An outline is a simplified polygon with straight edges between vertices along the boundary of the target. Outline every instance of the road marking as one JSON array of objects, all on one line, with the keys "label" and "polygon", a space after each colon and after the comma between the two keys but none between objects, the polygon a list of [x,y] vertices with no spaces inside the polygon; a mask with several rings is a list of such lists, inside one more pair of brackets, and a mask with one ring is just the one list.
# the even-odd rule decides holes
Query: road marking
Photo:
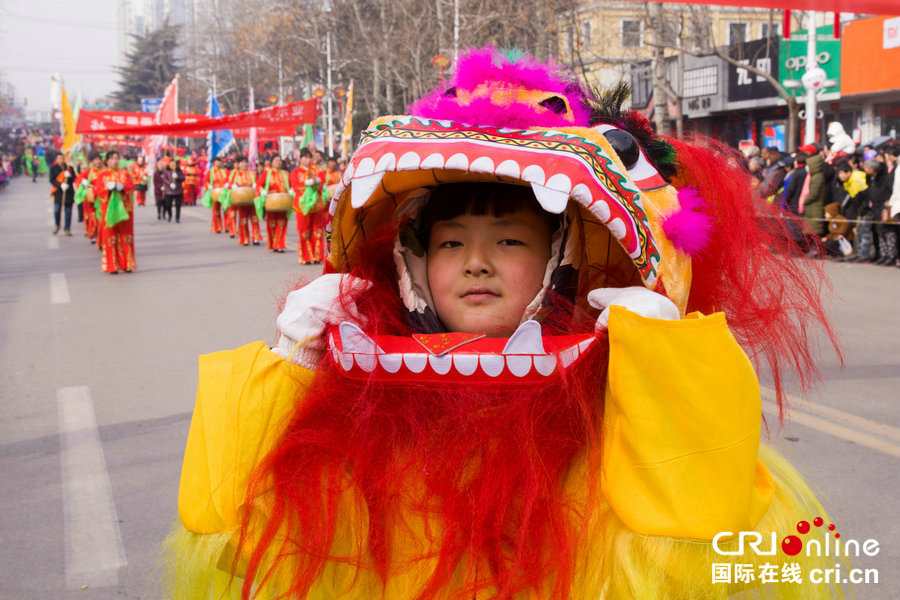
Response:
[{"label": "road marking", "polygon": [[58,397],[64,512],[66,583],[67,589],[81,589],[85,586],[98,587],[118,585],[118,569],[127,564],[102,445],[100,439],[89,389],[85,386],[60,388]]},{"label": "road marking", "polygon": [[50,300],[52,304],[70,303],[70,296],[65,273],[52,273],[49,275],[50,289]]},{"label": "road marking", "polygon": [[[900,429],[861,417],[824,405],[812,403],[786,393],[785,398],[792,408],[792,415],[794,410],[802,410],[810,413],[814,413],[846,424],[850,424],[865,431],[900,442]],[[762,397],[775,401],[776,397],[775,390],[761,385]]]},{"label": "road marking", "polygon": [[53,250],[57,250],[60,248],[59,244],[59,240],[57,236],[49,236],[47,239],[47,249]]},{"label": "road marking", "polygon": [[[792,410],[789,417],[790,422],[810,427],[829,434],[867,447],[895,457],[900,458],[900,446],[894,444],[848,427],[842,426],[798,410]],[[778,416],[778,408],[775,402],[762,400],[762,411]]]}]

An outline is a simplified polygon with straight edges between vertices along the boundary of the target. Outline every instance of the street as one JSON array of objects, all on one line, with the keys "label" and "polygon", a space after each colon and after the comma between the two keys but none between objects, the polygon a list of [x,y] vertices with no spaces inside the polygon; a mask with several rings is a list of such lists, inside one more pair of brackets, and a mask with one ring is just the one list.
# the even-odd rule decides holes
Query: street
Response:
[{"label": "street", "polygon": [[[297,265],[295,224],[289,223],[288,252],[276,255],[260,247],[242,247],[225,234],[209,234],[209,211],[201,206],[183,207],[181,224],[158,222],[152,202],[135,208],[136,273],[101,274],[99,253],[83,235],[83,227],[73,216],[73,237],[53,236],[47,181],[16,178],[0,196],[0,473],[0,599],[53,599],[160,598],[158,558],[161,542],[177,517],[178,480],[197,382],[197,356],[259,340],[274,343],[278,303],[298,281],[313,279],[322,269]],[[896,498],[900,491],[900,343],[897,338],[900,327],[900,269],[839,263],[825,265],[836,292],[829,303],[844,355],[844,365],[822,344],[823,381],[796,405],[782,429],[773,413],[769,378],[761,374],[764,407],[772,441],[809,479],[844,539],[879,541],[879,554],[852,560],[854,567],[878,570],[878,582],[855,586],[856,599],[900,598],[900,527]]]}]

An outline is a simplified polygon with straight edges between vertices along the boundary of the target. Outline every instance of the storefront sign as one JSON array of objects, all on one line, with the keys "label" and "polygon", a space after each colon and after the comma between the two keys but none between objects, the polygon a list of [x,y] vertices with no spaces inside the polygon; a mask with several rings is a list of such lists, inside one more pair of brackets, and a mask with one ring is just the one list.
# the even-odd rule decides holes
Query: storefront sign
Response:
[{"label": "storefront sign", "polygon": [[[728,98],[729,102],[769,98],[777,96],[775,89],[769,81],[763,76],[742,68],[729,64],[728,73]],[[766,72],[774,78],[778,78],[779,45],[770,38],[751,41],[731,48],[730,56],[745,65],[751,65],[757,69]]]},{"label": "storefront sign", "polygon": [[887,49],[900,47],[900,17],[895,17],[884,21],[883,28],[883,49]]},{"label": "storefront sign", "polygon": [[[780,60],[778,77],[781,83],[786,86],[794,97],[805,97],[805,89],[800,85],[793,87],[785,82],[795,81],[799,84],[807,68],[808,37],[806,30],[791,35],[791,40],[781,40],[779,52]],[[817,28],[817,34],[816,45],[818,66],[824,70],[827,79],[836,81],[838,85],[825,88],[825,93],[840,93],[841,57],[841,41],[833,38],[833,29],[831,25]]]}]

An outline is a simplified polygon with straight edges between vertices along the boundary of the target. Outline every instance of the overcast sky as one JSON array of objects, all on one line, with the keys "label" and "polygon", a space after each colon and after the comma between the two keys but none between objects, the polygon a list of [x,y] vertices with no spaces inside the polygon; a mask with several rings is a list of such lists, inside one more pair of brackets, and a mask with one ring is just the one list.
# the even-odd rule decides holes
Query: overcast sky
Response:
[{"label": "overcast sky", "polygon": [[18,102],[27,97],[29,109],[50,110],[50,74],[57,71],[62,74],[69,97],[74,102],[80,87],[85,100],[101,97],[116,89],[118,78],[114,68],[116,61],[116,0],[0,0],[0,80],[13,84]]}]

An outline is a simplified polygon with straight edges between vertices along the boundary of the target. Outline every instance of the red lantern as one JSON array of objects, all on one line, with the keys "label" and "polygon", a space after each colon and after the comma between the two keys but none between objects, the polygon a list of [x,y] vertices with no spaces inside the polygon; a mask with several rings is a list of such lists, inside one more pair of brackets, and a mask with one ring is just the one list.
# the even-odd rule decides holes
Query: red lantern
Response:
[{"label": "red lantern", "polygon": [[326,90],[322,87],[317,87],[312,92],[315,97],[321,99],[326,94]]},{"label": "red lantern", "polygon": [[333,94],[336,99],[341,100],[346,97],[347,93],[347,89],[343,87],[338,87],[333,90]]},{"label": "red lantern", "polygon": [[276,104],[278,101],[278,97],[274,95],[270,95],[268,98],[268,101],[272,104]]}]

